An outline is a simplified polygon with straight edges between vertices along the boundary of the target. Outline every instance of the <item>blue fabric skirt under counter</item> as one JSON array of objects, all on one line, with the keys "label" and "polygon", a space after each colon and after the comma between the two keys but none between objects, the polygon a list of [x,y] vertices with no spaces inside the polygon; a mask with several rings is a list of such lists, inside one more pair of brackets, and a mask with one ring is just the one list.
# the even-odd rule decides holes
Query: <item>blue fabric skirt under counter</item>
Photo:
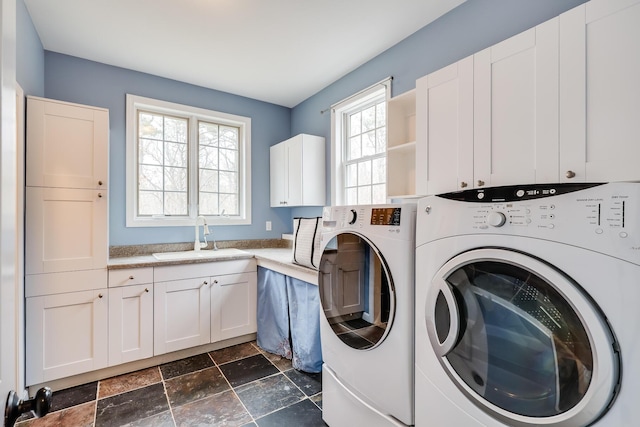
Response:
[{"label": "blue fabric skirt under counter", "polygon": [[317,286],[258,266],[258,319],[257,342],[260,347],[267,351],[292,360],[293,368],[307,372],[321,372],[322,360],[319,323],[320,319],[320,306],[319,295]]}]

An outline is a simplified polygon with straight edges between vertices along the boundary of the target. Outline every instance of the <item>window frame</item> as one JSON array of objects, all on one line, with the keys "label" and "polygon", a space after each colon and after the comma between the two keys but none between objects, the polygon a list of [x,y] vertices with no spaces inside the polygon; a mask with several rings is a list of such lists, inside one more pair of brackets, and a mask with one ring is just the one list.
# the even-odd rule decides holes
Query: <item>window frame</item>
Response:
[{"label": "window frame", "polygon": [[[346,121],[349,114],[362,110],[383,100],[386,105],[385,126],[386,144],[388,144],[388,103],[391,96],[391,76],[331,106],[331,206],[338,206],[346,205],[346,166],[347,158],[346,151],[348,142]],[[385,149],[384,154],[377,154],[371,157],[384,158],[386,163],[387,154]],[[385,191],[385,199],[387,199],[387,191]],[[385,178],[385,189],[387,183]]]},{"label": "window frame", "polygon": [[[239,127],[238,184],[239,216],[206,215],[208,225],[251,225],[251,118],[134,95],[126,94],[126,227],[159,227],[192,226],[198,215],[198,206],[199,190],[198,123],[203,121],[221,125]],[[141,216],[137,214],[138,192],[138,111],[142,111],[179,117],[188,119],[188,216]]]}]

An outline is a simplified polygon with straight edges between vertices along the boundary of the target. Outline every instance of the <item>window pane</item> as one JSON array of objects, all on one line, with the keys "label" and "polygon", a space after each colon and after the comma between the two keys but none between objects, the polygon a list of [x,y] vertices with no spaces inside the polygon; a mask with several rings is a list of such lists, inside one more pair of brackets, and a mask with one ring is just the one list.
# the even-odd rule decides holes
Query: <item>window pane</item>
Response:
[{"label": "window pane", "polygon": [[348,135],[351,136],[357,135],[361,133],[361,113],[359,112],[354,114],[353,113],[350,117],[349,124],[349,130]]},{"label": "window pane", "polygon": [[199,187],[200,191],[213,192],[218,192],[218,171],[212,170],[201,169],[199,172]]},{"label": "window pane", "polygon": [[178,118],[165,117],[164,130],[164,139],[167,141],[171,141],[185,143],[187,142],[187,120]]},{"label": "window pane", "polygon": [[158,192],[140,191],[139,196],[138,204],[139,204],[138,210],[140,215],[163,215],[163,192]]},{"label": "window pane", "polygon": [[165,191],[182,191],[186,192],[188,184],[187,172],[187,168],[182,168],[166,167],[164,177],[165,178],[164,187]]},{"label": "window pane", "polygon": [[355,186],[354,188],[350,188],[346,189],[346,199],[345,203],[348,204],[357,204],[357,189]]},{"label": "window pane", "polygon": [[376,119],[376,115],[375,106],[372,106],[362,111],[362,133],[370,130],[375,129]]},{"label": "window pane", "polygon": [[207,146],[201,146],[199,150],[199,164],[200,168],[214,169],[218,169],[218,148],[211,147]]},{"label": "window pane", "polygon": [[349,187],[353,187],[357,185],[357,181],[358,165],[356,164],[349,164],[346,168],[346,186]]},{"label": "window pane", "polygon": [[147,139],[141,139],[139,146],[139,164],[162,165],[164,156],[163,149],[163,145],[162,141]]},{"label": "window pane", "polygon": [[165,166],[187,167],[187,145],[182,143],[178,143],[167,142],[165,145]]},{"label": "window pane", "polygon": [[233,172],[224,172],[220,171],[219,174],[219,191],[222,193],[236,193],[238,188],[237,173]]},{"label": "window pane", "polygon": [[376,153],[382,153],[386,151],[386,128],[376,129]]},{"label": "window pane", "polygon": [[165,215],[188,215],[187,200],[187,193],[177,192],[165,192]]},{"label": "window pane", "polygon": [[163,139],[163,116],[147,113],[140,112],[139,117],[138,131],[139,137],[143,138],[158,139]]},{"label": "window pane", "polygon": [[238,205],[238,199],[237,195],[229,194],[220,194],[219,198],[220,202],[220,214],[224,210],[225,215],[238,215],[239,210]]},{"label": "window pane", "polygon": [[219,149],[219,170],[236,171],[238,170],[237,161],[238,151],[225,149]]},{"label": "window pane", "polygon": [[376,185],[372,185],[372,202],[370,203],[377,204],[384,204],[386,201],[386,185],[384,184],[380,184]]},{"label": "window pane", "polygon": [[218,202],[218,193],[207,193],[201,192],[199,200],[199,215],[219,215]]},{"label": "window pane", "polygon": [[239,130],[237,127],[220,126],[220,147],[223,148],[238,150]]},{"label": "window pane", "polygon": [[370,131],[362,135],[362,157],[374,155],[376,152],[376,131]]},{"label": "window pane", "polygon": [[163,170],[162,166],[150,166],[142,165],[139,166],[138,187],[141,190],[158,190],[162,191],[163,187]]},{"label": "window pane", "polygon": [[362,156],[361,143],[361,136],[359,135],[349,139],[349,141],[348,160],[352,160],[360,158]]},{"label": "window pane", "polygon": [[201,146],[204,145],[218,146],[218,125],[210,123],[203,122],[199,122],[199,143]]},{"label": "window pane", "polygon": [[371,186],[365,186],[363,187],[358,187],[358,204],[370,204],[372,203],[371,198]]},{"label": "window pane", "polygon": [[379,158],[372,161],[372,183],[377,184],[386,182],[386,158]]},{"label": "window pane", "polygon": [[381,102],[376,105],[376,127],[380,128],[381,127],[386,127],[386,102]]},{"label": "window pane", "polygon": [[367,185],[371,183],[371,161],[365,161],[358,164],[358,185]]}]

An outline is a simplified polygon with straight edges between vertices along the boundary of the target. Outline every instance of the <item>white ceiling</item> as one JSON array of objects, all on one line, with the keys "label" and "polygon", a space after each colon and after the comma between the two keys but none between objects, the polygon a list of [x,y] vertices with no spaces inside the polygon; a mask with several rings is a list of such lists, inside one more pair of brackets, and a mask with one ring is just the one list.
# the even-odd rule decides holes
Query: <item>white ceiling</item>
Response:
[{"label": "white ceiling", "polygon": [[466,0],[247,0],[24,0],[44,48],[48,50],[181,81],[289,107],[296,105],[460,4]]}]

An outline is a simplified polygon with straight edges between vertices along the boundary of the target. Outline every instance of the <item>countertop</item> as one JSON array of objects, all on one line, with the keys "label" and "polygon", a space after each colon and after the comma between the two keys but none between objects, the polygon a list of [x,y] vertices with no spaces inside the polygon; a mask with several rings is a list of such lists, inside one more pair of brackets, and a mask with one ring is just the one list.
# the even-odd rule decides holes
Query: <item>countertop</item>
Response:
[{"label": "countertop", "polygon": [[217,262],[252,258],[256,258],[257,265],[304,281],[310,283],[318,285],[318,271],[292,263],[292,248],[262,248],[260,249],[241,249],[246,254],[234,254],[227,256],[218,257],[214,259],[208,258],[203,258],[183,260],[159,260],[151,255],[146,255],[115,257],[109,259],[108,264],[108,269],[111,270],[131,268],[150,267]]}]

